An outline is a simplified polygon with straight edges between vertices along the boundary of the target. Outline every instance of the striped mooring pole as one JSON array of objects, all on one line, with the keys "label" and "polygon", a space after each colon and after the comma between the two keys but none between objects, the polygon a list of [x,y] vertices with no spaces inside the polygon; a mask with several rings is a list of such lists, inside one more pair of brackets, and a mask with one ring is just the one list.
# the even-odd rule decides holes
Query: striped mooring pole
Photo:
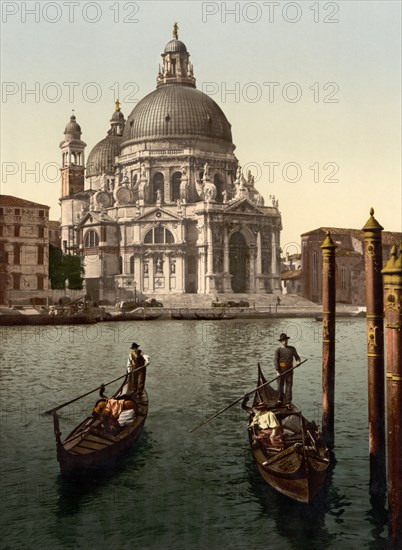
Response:
[{"label": "striped mooring pole", "polygon": [[386,336],[386,359],[387,409],[388,451],[388,496],[389,518],[389,538],[388,549],[393,550],[400,550],[402,546],[402,243],[398,254],[397,247],[393,247],[390,258],[383,270],[385,324]]},{"label": "striped mooring pole", "polygon": [[323,259],[322,296],[323,324],[323,333],[322,380],[323,390],[322,403],[323,407],[322,416],[322,434],[325,442],[329,449],[333,449],[335,437],[334,432],[334,424],[335,384],[335,324],[336,302],[336,275],[335,252],[336,246],[333,242],[328,231],[326,238],[321,246]]},{"label": "striped mooring pole", "polygon": [[370,217],[363,228],[365,248],[365,256],[367,321],[367,349],[368,371],[368,402],[369,436],[370,476],[370,495],[376,499],[385,502],[386,492],[385,414],[384,349],[384,319],[382,269],[383,265],[382,258],[382,232],[383,228],[374,217],[374,211],[371,207]]}]

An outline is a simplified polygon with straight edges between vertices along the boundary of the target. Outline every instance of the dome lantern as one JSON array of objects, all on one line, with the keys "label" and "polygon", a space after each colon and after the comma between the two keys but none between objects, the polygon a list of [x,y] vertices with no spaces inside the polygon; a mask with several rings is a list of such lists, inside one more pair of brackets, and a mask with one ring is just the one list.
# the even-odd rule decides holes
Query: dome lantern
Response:
[{"label": "dome lantern", "polygon": [[189,54],[184,43],[178,39],[178,26],[175,22],[173,29],[173,39],[168,42],[162,55],[163,61],[162,67],[159,71],[157,79],[157,87],[170,84],[178,84],[195,88],[195,78],[193,74],[193,66],[189,62]]}]

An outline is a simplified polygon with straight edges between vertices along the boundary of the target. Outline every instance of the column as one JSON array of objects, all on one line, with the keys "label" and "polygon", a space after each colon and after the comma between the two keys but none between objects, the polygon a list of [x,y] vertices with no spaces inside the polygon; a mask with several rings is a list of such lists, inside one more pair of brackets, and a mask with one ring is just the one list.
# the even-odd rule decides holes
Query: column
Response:
[{"label": "column", "polygon": [[370,496],[385,500],[386,487],[385,453],[385,405],[384,360],[383,309],[382,260],[382,232],[383,228],[374,217],[374,210],[371,209],[369,219],[362,229],[364,234],[365,250],[366,290],[368,350],[368,400],[369,434],[370,472]]},{"label": "column", "polygon": [[211,224],[208,221],[207,230],[207,271],[205,279],[206,281],[206,293],[210,293],[215,287],[215,281],[212,277],[214,271],[213,268],[213,240]]},{"label": "column", "polygon": [[387,382],[388,446],[388,496],[389,518],[389,540],[388,549],[397,550],[402,547],[402,425],[401,417],[402,403],[402,244],[398,254],[395,245],[392,250],[391,257],[382,272],[384,277],[384,289],[386,344],[386,361],[387,367],[386,378]]},{"label": "column", "polygon": [[323,404],[322,427],[322,431],[325,442],[331,450],[334,446],[334,412],[335,390],[335,322],[336,300],[336,277],[335,254],[336,245],[333,243],[329,231],[326,238],[321,246],[323,257],[323,287],[322,296],[323,318],[323,351],[322,364],[323,396],[322,400]]},{"label": "column", "polygon": [[179,254],[176,259],[176,291],[179,293],[183,293],[185,290],[185,260],[183,254]]},{"label": "column", "polygon": [[206,291],[206,266],[205,257],[206,259],[205,247],[200,247],[199,249],[198,276],[198,293],[200,293],[204,294]]},{"label": "column", "polygon": [[256,274],[261,276],[262,272],[262,254],[261,237],[261,233],[262,232],[258,231],[257,236],[257,255]]}]

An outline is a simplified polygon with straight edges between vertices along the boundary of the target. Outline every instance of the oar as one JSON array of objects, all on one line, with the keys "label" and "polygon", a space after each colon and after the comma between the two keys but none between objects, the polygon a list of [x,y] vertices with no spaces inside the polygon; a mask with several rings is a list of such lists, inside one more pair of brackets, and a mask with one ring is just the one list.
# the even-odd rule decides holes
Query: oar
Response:
[{"label": "oar", "polygon": [[[82,395],[71,400],[51,409],[46,411],[41,414],[47,415],[51,414],[56,411],[66,406],[95,392],[99,390],[102,386],[104,387],[124,378],[128,375],[126,374],[125,374],[105,384],[103,384],[88,392]],[[134,369],[136,373],[137,372],[145,368],[149,365],[147,364],[143,366],[138,368],[139,369]]]},{"label": "oar", "polygon": [[282,376],[283,376],[294,370],[301,365],[307,361],[307,358],[290,369],[283,373],[278,375],[271,380],[261,385],[249,392],[245,394],[241,397],[222,409],[203,421],[197,426],[190,430],[190,434],[196,430],[214,418],[227,410],[242,400],[246,397],[254,393],[263,387],[270,384]]}]

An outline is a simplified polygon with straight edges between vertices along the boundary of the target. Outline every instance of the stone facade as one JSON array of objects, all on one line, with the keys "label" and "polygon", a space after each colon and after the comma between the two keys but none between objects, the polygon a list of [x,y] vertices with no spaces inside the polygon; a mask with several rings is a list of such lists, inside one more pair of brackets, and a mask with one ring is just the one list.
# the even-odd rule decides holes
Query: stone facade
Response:
[{"label": "stone facade", "polygon": [[84,264],[86,289],[93,299],[103,299],[121,290],[134,290],[150,295],[171,293],[280,292],[280,245],[281,217],[276,200],[268,207],[255,187],[252,175],[243,173],[235,155],[230,125],[220,107],[209,97],[196,89],[194,73],[186,46],[176,37],[166,45],[157,80],[157,88],[140,101],[126,120],[117,101],[107,136],[93,148],[88,157],[85,180],[82,172],[85,144],[81,139],[81,129],[73,115],[67,125],[61,147],[63,164],[61,208],[62,216],[62,251],[81,255]]},{"label": "stone facade", "polygon": [[[336,302],[364,306],[366,302],[364,249],[364,235],[362,231],[356,229],[336,228],[330,227],[326,228],[322,227],[301,235],[303,276],[302,281],[302,297],[320,304],[322,299],[322,253],[321,246],[328,230],[330,232],[332,239],[337,246],[336,253]],[[383,231],[382,236],[383,262],[387,262],[390,256],[391,249],[394,244],[398,246],[401,241],[402,234]]]},{"label": "stone facade", "polygon": [[5,195],[0,195],[0,304],[30,303],[32,298],[37,298],[45,303],[49,284],[48,274],[49,262],[49,207],[16,197]]}]

